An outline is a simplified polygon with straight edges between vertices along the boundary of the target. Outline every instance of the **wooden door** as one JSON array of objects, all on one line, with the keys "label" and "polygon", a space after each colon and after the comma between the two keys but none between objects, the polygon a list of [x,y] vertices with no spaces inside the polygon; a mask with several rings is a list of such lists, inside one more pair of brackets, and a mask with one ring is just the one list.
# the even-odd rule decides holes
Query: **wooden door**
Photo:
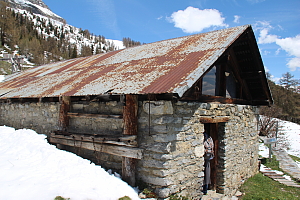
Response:
[{"label": "wooden door", "polygon": [[214,157],[211,161],[211,176],[210,174],[211,180],[211,185],[210,189],[215,190],[216,190],[217,184],[217,175],[218,157],[218,149],[219,145],[218,136],[218,123],[206,123],[205,126],[205,132],[207,132],[212,138],[214,142]]}]

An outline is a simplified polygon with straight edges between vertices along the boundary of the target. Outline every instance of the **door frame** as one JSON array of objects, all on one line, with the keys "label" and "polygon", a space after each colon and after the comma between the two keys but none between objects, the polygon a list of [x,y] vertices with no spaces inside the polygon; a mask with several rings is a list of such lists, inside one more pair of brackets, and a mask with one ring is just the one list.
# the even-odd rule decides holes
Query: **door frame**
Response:
[{"label": "door frame", "polygon": [[204,127],[205,131],[206,132],[212,137],[214,144],[214,157],[211,161],[210,166],[211,164],[211,175],[210,173],[211,181],[211,188],[209,189],[216,190],[217,188],[217,181],[218,157],[218,150],[219,146],[218,133],[218,123],[204,123]]}]

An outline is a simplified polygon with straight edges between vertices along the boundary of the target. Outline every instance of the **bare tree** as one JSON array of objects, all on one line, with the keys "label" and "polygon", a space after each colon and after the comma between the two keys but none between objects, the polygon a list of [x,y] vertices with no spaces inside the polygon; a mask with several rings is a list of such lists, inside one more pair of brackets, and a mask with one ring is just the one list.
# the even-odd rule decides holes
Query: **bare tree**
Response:
[{"label": "bare tree", "polygon": [[280,116],[282,112],[280,108],[275,105],[273,105],[269,107],[261,107],[260,110],[260,117],[259,121],[260,131],[259,135],[261,136],[274,137],[276,133],[277,130],[278,120],[276,117]]}]

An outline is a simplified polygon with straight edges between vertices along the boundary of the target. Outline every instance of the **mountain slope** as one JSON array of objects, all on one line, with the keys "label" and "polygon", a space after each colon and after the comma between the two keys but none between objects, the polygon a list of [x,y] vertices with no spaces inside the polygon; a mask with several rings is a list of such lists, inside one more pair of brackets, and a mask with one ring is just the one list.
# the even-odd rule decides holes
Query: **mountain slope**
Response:
[{"label": "mountain slope", "polygon": [[[39,65],[67,59],[107,52],[125,48],[122,41],[113,40],[107,39],[103,36],[99,35],[95,35],[86,30],[69,25],[65,23],[65,20],[54,13],[40,0],[2,0],[0,6],[0,36],[2,52],[0,53],[0,57],[12,58],[16,55],[20,55],[24,57],[32,63]],[[6,1],[6,5],[2,3]],[[0,61],[0,69],[2,64]],[[0,73],[5,70],[0,70]]]},{"label": "mountain slope", "polygon": [[44,15],[42,16],[48,17],[63,23],[66,23],[66,20],[52,12],[48,6],[41,0],[3,0],[3,1],[8,3],[8,6],[14,9],[25,10],[35,14]]}]

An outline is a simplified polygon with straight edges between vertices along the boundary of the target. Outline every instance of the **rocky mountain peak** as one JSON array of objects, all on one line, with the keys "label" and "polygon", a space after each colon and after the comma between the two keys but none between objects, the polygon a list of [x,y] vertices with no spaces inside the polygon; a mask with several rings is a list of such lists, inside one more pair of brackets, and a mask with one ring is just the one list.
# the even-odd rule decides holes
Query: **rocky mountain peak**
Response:
[{"label": "rocky mountain peak", "polygon": [[19,9],[26,10],[35,14],[39,14],[56,20],[61,22],[66,23],[65,19],[64,19],[61,17],[52,12],[48,6],[41,0],[0,0],[6,2],[7,2],[9,7],[16,9]]}]

